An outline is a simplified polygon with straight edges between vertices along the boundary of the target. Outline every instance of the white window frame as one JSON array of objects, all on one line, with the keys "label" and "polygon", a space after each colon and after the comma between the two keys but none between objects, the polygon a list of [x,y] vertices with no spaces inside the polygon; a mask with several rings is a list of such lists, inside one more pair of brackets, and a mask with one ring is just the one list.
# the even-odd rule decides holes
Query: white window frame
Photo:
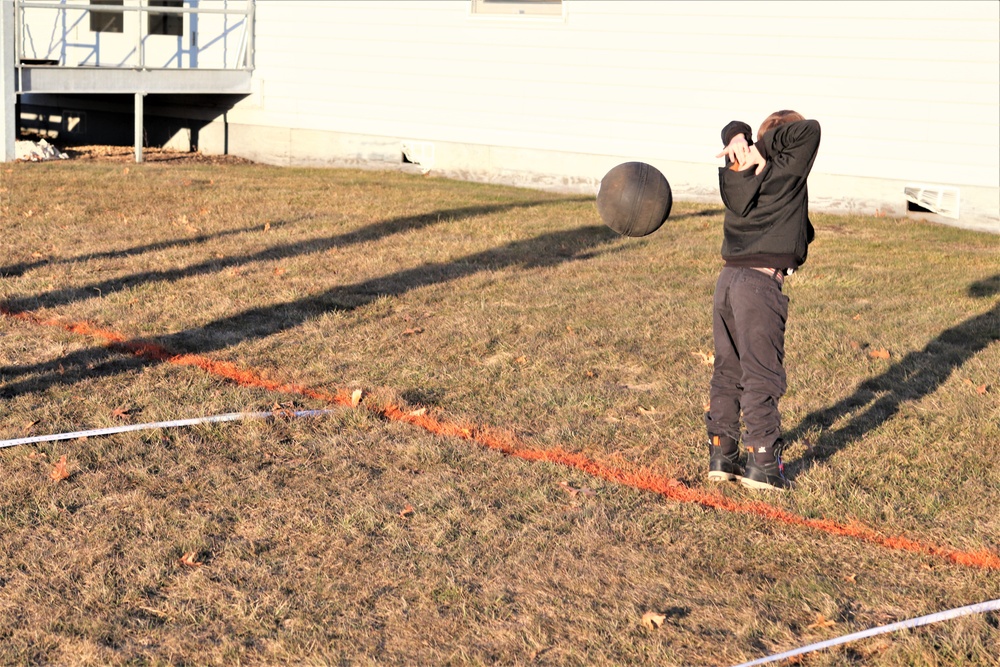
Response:
[{"label": "white window frame", "polygon": [[[158,14],[154,12],[147,12],[147,35],[184,36],[184,14]],[[151,8],[161,7],[172,8],[184,8],[184,0],[148,0],[147,6]]]},{"label": "white window frame", "polygon": [[124,33],[124,12],[114,12],[102,11],[96,8],[103,6],[124,6],[124,0],[95,0],[89,3],[90,12],[89,19],[89,28],[91,32],[102,33],[120,34]]}]

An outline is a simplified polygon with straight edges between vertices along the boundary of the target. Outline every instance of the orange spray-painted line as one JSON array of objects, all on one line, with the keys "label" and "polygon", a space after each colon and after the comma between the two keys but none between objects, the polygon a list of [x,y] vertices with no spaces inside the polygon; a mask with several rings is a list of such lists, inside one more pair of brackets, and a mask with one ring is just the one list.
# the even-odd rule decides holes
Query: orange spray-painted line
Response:
[{"label": "orange spray-painted line", "polygon": [[334,404],[352,405],[352,397],[345,391],[341,390],[334,394],[302,385],[285,383],[270,380],[257,373],[240,368],[231,363],[216,361],[200,355],[174,353],[159,345],[150,342],[129,340],[119,333],[97,327],[85,322],[69,322],[54,318],[44,319],[26,311],[12,311],[0,306],[0,313],[14,319],[38,325],[57,327],[72,333],[102,340],[110,347],[128,352],[136,356],[177,365],[197,367],[208,373],[231,381],[242,386],[251,386],[277,392],[296,394]]},{"label": "orange spray-painted line", "polygon": [[[529,461],[551,463],[570,467],[611,482],[658,494],[676,502],[694,504],[720,511],[752,515],[837,536],[849,537],[890,549],[919,553],[939,557],[960,565],[1000,571],[1000,555],[989,550],[963,551],[899,536],[886,535],[861,523],[806,518],[760,501],[735,501],[720,494],[689,487],[679,481],[653,471],[642,469],[629,470],[559,448],[537,449],[527,446],[513,435],[473,425],[467,425],[415,411],[408,412],[393,404],[376,404],[370,401],[365,407],[387,420],[410,424],[433,434],[470,441],[492,450]],[[68,322],[56,319],[43,319],[31,313],[22,311],[12,312],[0,306],[0,314],[32,324],[58,327],[69,332],[103,340],[108,346],[150,359],[185,366],[192,366],[243,386],[252,386],[278,392],[296,394],[330,403],[352,407],[356,402],[346,389],[331,393],[302,385],[278,382],[230,363],[215,361],[201,355],[174,353],[154,343],[128,340],[120,334],[82,322]]]},{"label": "orange spray-painted line", "polygon": [[676,480],[649,470],[630,470],[600,462],[578,453],[568,452],[560,448],[534,449],[524,446],[515,437],[481,428],[461,426],[452,422],[438,420],[431,416],[408,413],[393,405],[373,406],[369,408],[392,420],[411,423],[433,433],[467,439],[494,450],[526,460],[554,463],[578,469],[592,476],[623,485],[655,493],[677,502],[695,504],[722,511],[754,515],[786,524],[808,528],[833,535],[853,538],[888,548],[937,556],[958,564],[985,569],[1000,570],[1000,555],[988,550],[968,552],[910,539],[902,536],[888,536],[857,522],[843,523],[825,519],[812,519],[803,517],[766,503],[731,500],[720,494],[689,487]]}]

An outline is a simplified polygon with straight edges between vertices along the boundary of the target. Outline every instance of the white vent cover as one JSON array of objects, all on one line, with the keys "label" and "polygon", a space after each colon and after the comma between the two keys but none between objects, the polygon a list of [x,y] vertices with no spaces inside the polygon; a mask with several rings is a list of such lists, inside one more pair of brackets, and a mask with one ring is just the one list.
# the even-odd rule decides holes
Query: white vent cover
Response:
[{"label": "white vent cover", "polygon": [[911,184],[904,187],[904,196],[909,201],[942,216],[954,219],[959,219],[960,193],[959,188],[946,186]]},{"label": "white vent cover", "polygon": [[430,142],[414,141],[403,140],[401,143],[402,152],[405,157],[406,161],[420,166],[425,173],[429,172],[433,167],[434,163],[434,143]]}]

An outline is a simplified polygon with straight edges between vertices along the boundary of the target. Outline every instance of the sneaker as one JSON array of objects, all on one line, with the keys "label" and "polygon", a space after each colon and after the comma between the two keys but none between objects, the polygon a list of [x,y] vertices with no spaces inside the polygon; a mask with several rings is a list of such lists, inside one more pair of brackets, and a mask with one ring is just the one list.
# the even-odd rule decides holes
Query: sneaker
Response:
[{"label": "sneaker", "polygon": [[758,462],[751,453],[748,458],[744,474],[740,483],[745,487],[760,490],[788,490],[791,486],[790,482],[785,478],[783,463],[779,455],[768,457],[770,460]]},{"label": "sneaker", "polygon": [[743,478],[744,468],[740,458],[740,450],[737,442],[733,439],[726,436],[712,436],[709,444],[710,454],[710,459],[708,479],[714,482],[738,481]]}]

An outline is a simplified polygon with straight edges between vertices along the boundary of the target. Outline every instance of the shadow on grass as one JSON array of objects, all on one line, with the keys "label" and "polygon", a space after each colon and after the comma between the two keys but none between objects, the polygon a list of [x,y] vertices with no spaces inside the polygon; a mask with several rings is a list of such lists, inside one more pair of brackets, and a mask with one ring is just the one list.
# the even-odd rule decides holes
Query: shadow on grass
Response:
[{"label": "shadow on grass", "polygon": [[[319,253],[335,248],[347,247],[414,230],[418,230],[443,221],[453,221],[515,209],[551,204],[587,200],[587,198],[570,198],[495,205],[473,206],[391,219],[370,225],[355,231],[332,237],[311,239],[289,244],[275,246],[253,254],[214,259],[182,268],[142,272],[123,277],[114,278],[78,287],[60,289],[27,297],[12,297],[3,305],[12,312],[33,309],[55,307],[101,297],[139,285],[155,283],[173,282],[196,276],[209,274],[260,261],[271,261]],[[70,261],[85,261],[89,259],[123,257],[174,247],[181,247],[229,235],[259,230],[261,226],[206,236],[148,245],[133,249],[85,255]],[[18,275],[47,262],[41,261],[33,264],[15,265],[0,269],[0,275]]]},{"label": "shadow on grass", "polygon": [[[431,263],[350,285],[337,286],[323,293],[285,303],[250,309],[196,328],[157,338],[154,342],[176,352],[206,353],[286,331],[326,312],[354,310],[382,297],[400,296],[414,289],[459,280],[484,271],[515,267],[527,270],[554,266],[565,262],[590,258],[620,237],[603,225],[592,225],[515,242],[443,263]],[[102,347],[93,347],[41,364],[0,367],[0,379],[25,378],[21,381],[6,384],[0,391],[0,396],[8,398],[29,392],[42,392],[52,386],[73,383],[82,379],[127,372],[155,362],[142,359],[122,359],[119,353]],[[384,235],[432,223],[443,217],[468,216],[490,213],[510,206],[496,207],[469,207],[469,208],[390,221],[333,239],[278,247],[253,256],[284,257],[292,253],[312,252],[347,243],[358,243]],[[47,306],[93,295],[92,286],[78,290],[59,291],[31,299],[22,299],[7,305],[9,312],[18,312],[28,302]],[[138,274],[137,279],[178,279],[182,276],[170,271]],[[219,269],[219,262],[192,266],[179,272],[185,275]]]},{"label": "shadow on grass", "polygon": [[[953,372],[973,356],[1000,339],[1000,300],[992,308],[942,332],[921,350],[909,353],[882,373],[861,383],[852,394],[831,406],[808,414],[785,438],[789,443],[798,440],[814,429],[821,429],[819,439],[802,458],[793,462],[786,462],[788,476],[792,477],[829,458],[894,416],[902,403],[921,399],[934,391],[951,376]],[[1000,293],[1000,274],[969,285],[967,292],[971,297],[984,298]],[[863,408],[844,425],[828,430],[839,420]]]},{"label": "shadow on grass", "polygon": [[[431,263],[355,284],[334,287],[323,293],[294,301],[247,310],[200,327],[157,338],[152,341],[174,352],[207,353],[286,331],[327,312],[348,311],[364,306],[381,297],[401,296],[411,290],[462,279],[484,271],[515,267],[527,270],[550,267],[570,261],[585,261],[615,249],[613,242],[623,238],[603,225],[592,225],[515,242],[444,263]],[[474,206],[388,220],[342,235],[273,247],[251,255],[219,259],[173,270],[142,272],[123,278],[8,300],[3,306],[11,313],[61,305],[109,294],[128,286],[160,281],[170,282],[256,261],[271,260],[322,252],[330,248],[360,244],[393,234],[420,229],[443,220],[452,221],[511,209],[592,199],[581,197],[490,206]],[[123,356],[117,351],[96,345],[44,363],[0,366],[0,397],[10,398],[92,378],[134,372],[157,361]],[[714,215],[719,211],[712,209],[672,216],[671,221]],[[123,256],[160,249],[159,244],[115,252]]]},{"label": "shadow on grass", "polygon": [[[227,230],[213,234],[203,234],[188,238],[154,243],[121,250],[114,250],[95,253],[90,253],[70,258],[42,259],[31,262],[22,262],[0,268],[0,277],[18,277],[39,267],[54,264],[65,264],[80,263],[93,260],[123,258],[174,248],[180,248],[201,244],[213,240],[262,230],[263,224],[231,230]],[[304,218],[298,218],[291,221],[277,221],[269,222],[272,228],[277,228]]]}]

